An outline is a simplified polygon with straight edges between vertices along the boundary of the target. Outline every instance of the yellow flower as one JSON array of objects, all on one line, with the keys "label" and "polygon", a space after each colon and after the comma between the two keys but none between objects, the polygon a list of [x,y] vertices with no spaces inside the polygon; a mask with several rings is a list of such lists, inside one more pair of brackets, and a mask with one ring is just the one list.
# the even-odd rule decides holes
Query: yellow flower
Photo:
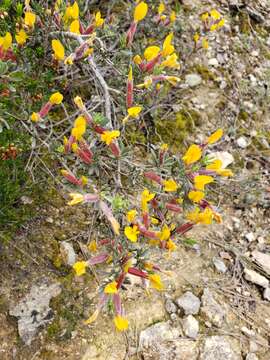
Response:
[{"label": "yellow flower", "polygon": [[[71,134],[76,140],[80,140],[82,136],[85,132],[85,128],[81,127],[81,128],[78,127],[74,127],[73,129],[72,127]],[[76,147],[72,148],[75,153],[78,149],[78,148],[77,144],[74,143],[71,145]]]},{"label": "yellow flower", "polygon": [[86,128],[86,120],[84,116],[79,116],[75,119],[74,126],[74,127],[79,128]]},{"label": "yellow flower", "polygon": [[87,184],[88,182],[88,178],[85,176],[81,176],[81,182],[83,186]]},{"label": "yellow flower", "polygon": [[75,19],[77,20],[73,20],[72,23],[71,23],[69,28],[70,32],[77,34],[80,34],[80,24],[79,20]]},{"label": "yellow flower", "polygon": [[151,217],[151,223],[155,225],[159,224],[159,220],[153,217]]},{"label": "yellow flower", "polygon": [[205,224],[208,225],[212,223],[213,217],[213,213],[211,209],[210,208],[206,208],[204,211],[199,214],[199,223]]},{"label": "yellow flower", "polygon": [[206,141],[208,144],[212,144],[218,141],[223,135],[223,131],[222,129],[218,129],[218,130],[214,132],[214,133],[210,135]]},{"label": "yellow flower", "polygon": [[144,78],[144,83],[142,83],[135,86],[140,89],[142,88],[146,88],[146,89],[150,87],[151,86],[153,81],[151,77],[149,76],[148,76]]},{"label": "yellow flower", "polygon": [[198,207],[197,207],[192,211],[187,213],[186,215],[187,219],[195,223],[198,223],[199,219],[199,215],[200,211]]},{"label": "yellow flower", "polygon": [[32,26],[33,28],[36,20],[36,15],[33,13],[29,11],[27,11],[26,13],[25,11],[25,16],[24,21],[25,25],[32,28]]},{"label": "yellow flower", "polygon": [[103,135],[102,133],[101,136],[101,140],[107,144],[108,145],[110,145],[114,140],[115,139],[120,136],[120,131],[116,130],[112,130],[114,131],[104,131]]},{"label": "yellow flower", "polygon": [[70,193],[69,196],[73,199],[67,203],[69,204],[67,205],[71,205],[70,206],[78,204],[84,201],[84,196],[82,194],[78,193]]},{"label": "yellow flower", "polygon": [[15,36],[15,38],[18,44],[20,45],[24,45],[28,37],[28,36],[24,30],[22,28]]},{"label": "yellow flower", "polygon": [[130,64],[128,76],[128,81],[132,81],[133,79],[133,74],[132,67]]},{"label": "yellow flower", "polygon": [[233,176],[233,172],[229,169],[220,169],[217,171],[218,175],[222,176],[227,177]]},{"label": "yellow flower", "polygon": [[151,61],[153,59],[157,57],[160,51],[160,48],[157,46],[150,46],[146,48],[144,52],[144,57],[147,61]]},{"label": "yellow flower", "polygon": [[169,146],[167,146],[169,145],[165,143],[161,145],[160,148],[162,151],[167,151]]},{"label": "yellow flower", "polygon": [[64,17],[64,18],[66,21],[70,19],[74,19],[75,20],[79,18],[79,7],[77,2],[76,0],[72,6],[67,6],[66,11]]},{"label": "yellow flower", "polygon": [[201,20],[203,21],[205,21],[209,18],[209,14],[207,11],[205,14],[204,12],[201,16]]},{"label": "yellow flower", "polygon": [[194,185],[197,190],[204,190],[204,186],[208,184],[213,182],[214,180],[215,179],[211,176],[205,175],[199,175],[194,177]]},{"label": "yellow flower", "polygon": [[[171,84],[174,86],[178,85],[177,84],[180,80],[180,78],[175,76],[166,76],[166,80]],[[180,63],[179,66],[180,68]]]},{"label": "yellow flower", "polygon": [[166,57],[170,55],[174,52],[174,47],[171,43],[173,38],[173,33],[171,32],[165,39],[163,43],[163,48],[162,53],[163,57]]},{"label": "yellow flower", "polygon": [[136,218],[137,212],[134,208],[133,210],[128,211],[126,217],[128,222],[130,223],[134,222],[135,218]]},{"label": "yellow flower", "polygon": [[201,158],[202,154],[202,152],[201,148],[197,145],[194,144],[190,146],[185,154],[182,158],[184,162],[188,165],[193,163],[197,161]]},{"label": "yellow flower", "polygon": [[99,309],[96,309],[94,313],[86,320],[83,322],[87,325],[88,325],[94,322],[97,318],[99,314]]},{"label": "yellow flower", "polygon": [[133,227],[129,226],[126,226],[124,230],[124,233],[127,238],[132,242],[137,242],[137,237],[139,233],[138,228],[136,225],[133,225]]},{"label": "yellow flower", "polygon": [[77,96],[74,98],[74,103],[76,104],[78,108],[82,110],[84,107],[83,101],[82,101],[81,97]]},{"label": "yellow flower", "polygon": [[198,42],[200,38],[200,34],[197,32],[196,32],[193,37],[194,42],[197,43]]},{"label": "yellow flower", "polygon": [[12,43],[12,37],[10,33],[8,32],[4,35],[6,36],[0,37],[0,45],[3,49],[5,51],[9,49],[11,47]]},{"label": "yellow flower", "polygon": [[142,109],[142,107],[140,106],[135,106],[128,109],[128,114],[130,117],[137,118],[140,113]]},{"label": "yellow flower", "polygon": [[63,99],[63,95],[59,92],[55,92],[57,93],[53,93],[50,97],[49,100],[51,104],[56,105],[57,103],[57,105],[61,104]]},{"label": "yellow flower", "polygon": [[192,201],[196,203],[200,202],[204,197],[204,192],[200,191],[190,191],[188,194],[188,198]]},{"label": "yellow flower", "polygon": [[176,15],[175,11],[172,11],[170,15],[170,20],[171,24],[175,22],[176,20]]},{"label": "yellow flower", "polygon": [[88,246],[88,249],[93,252],[96,252],[97,250],[97,244],[95,240],[91,240]]},{"label": "yellow flower", "polygon": [[53,39],[52,42],[52,48],[54,52],[54,58],[57,60],[63,60],[65,56],[65,50],[61,42],[58,40]]},{"label": "yellow flower", "polygon": [[30,115],[32,116],[30,117],[33,122],[38,122],[40,119],[40,117],[38,113],[34,112]]},{"label": "yellow flower", "polygon": [[171,235],[171,233],[169,227],[165,224],[162,228],[161,232],[159,232],[158,236],[160,240],[161,241],[165,241],[169,239]]},{"label": "yellow flower", "polygon": [[132,259],[130,259],[124,264],[123,269],[123,270],[126,274],[127,273],[129,269],[132,265]]},{"label": "yellow flower", "polygon": [[95,16],[95,25],[96,27],[100,27],[104,24],[104,20],[101,16],[101,15],[100,11],[98,11]]},{"label": "yellow flower", "polygon": [[176,190],[180,187],[179,186],[173,179],[168,179],[170,180],[164,180],[163,183],[164,187],[164,191],[169,192],[173,192],[178,191]]},{"label": "yellow flower", "polygon": [[135,22],[139,22],[139,21],[143,20],[147,13],[148,9],[148,5],[143,1],[142,1],[135,7],[134,16],[134,20]]},{"label": "yellow flower", "polygon": [[142,60],[140,56],[141,55],[135,55],[133,59],[133,62],[137,65],[141,64]]},{"label": "yellow flower", "polygon": [[128,329],[128,327],[129,323],[127,319],[119,315],[117,315],[114,319],[114,323],[118,331],[124,331]]},{"label": "yellow flower", "polygon": [[178,58],[178,57],[176,53],[174,53],[168,56],[167,57],[161,64],[162,67],[167,67],[176,69],[180,69],[180,65],[178,61],[177,62]]},{"label": "yellow flower", "polygon": [[73,269],[74,269],[77,276],[80,276],[86,273],[86,268],[88,265],[89,264],[85,261],[79,261],[73,264]]},{"label": "yellow flower", "polygon": [[210,164],[206,166],[206,170],[219,171],[217,170],[221,169],[222,165],[222,161],[218,159],[215,160]]},{"label": "yellow flower", "polygon": [[214,31],[218,28],[218,24],[216,23],[217,24],[212,24],[210,28],[210,31]]},{"label": "yellow flower", "polygon": [[175,251],[177,247],[175,243],[170,239],[169,239],[166,244],[166,248],[170,251]]},{"label": "yellow flower", "polygon": [[223,27],[225,24],[225,19],[222,19],[218,22],[217,27],[219,28]]},{"label": "yellow flower", "polygon": [[216,10],[214,9],[210,11],[210,14],[213,19],[218,20],[221,18],[221,14]]},{"label": "yellow flower", "polygon": [[164,289],[164,285],[161,280],[160,276],[157,274],[150,274],[148,277],[150,281],[151,286],[156,289],[160,291]]},{"label": "yellow flower", "polygon": [[117,293],[118,289],[117,288],[117,283],[118,282],[114,281],[109,283],[105,286],[104,291],[104,293],[109,294],[113,294]]},{"label": "yellow flower", "polygon": [[209,47],[208,39],[204,38],[202,40],[202,47],[207,50]]},{"label": "yellow flower", "polygon": [[161,15],[165,10],[165,6],[163,2],[161,2],[158,7],[158,14]]},{"label": "yellow flower", "polygon": [[152,200],[155,196],[155,194],[154,193],[150,193],[148,189],[146,189],[142,192],[141,199],[141,207],[143,212],[147,212],[148,210],[148,208],[147,203]]},{"label": "yellow flower", "polygon": [[67,65],[73,65],[73,62],[74,56],[75,55],[71,54],[67,57],[66,58],[64,61],[64,64]]}]

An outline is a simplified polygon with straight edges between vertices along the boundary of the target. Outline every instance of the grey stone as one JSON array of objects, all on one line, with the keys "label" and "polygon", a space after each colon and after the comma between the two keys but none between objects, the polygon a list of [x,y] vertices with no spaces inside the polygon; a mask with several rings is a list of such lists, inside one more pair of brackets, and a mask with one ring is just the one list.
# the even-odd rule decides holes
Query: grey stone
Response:
[{"label": "grey stone", "polygon": [[250,233],[246,233],[245,236],[246,240],[249,242],[253,242],[255,240],[255,236],[253,232],[248,232]]},{"label": "grey stone", "polygon": [[201,314],[209,321],[214,325],[218,327],[222,327],[223,322],[224,324],[225,316],[225,312],[224,310],[218,303],[214,298],[213,294],[211,292],[208,288],[205,288],[201,299],[202,303]]},{"label": "grey stone", "polygon": [[173,301],[171,299],[167,299],[165,302],[165,307],[166,311],[170,314],[175,313],[177,312],[177,308]]},{"label": "grey stone", "polygon": [[22,340],[26,345],[30,345],[33,339],[38,332],[41,326],[48,324],[53,318],[53,313],[49,305],[51,298],[55,297],[61,293],[61,287],[59,283],[49,284],[44,282],[39,285],[34,285],[29,292],[17,305],[10,309],[9,314],[18,318],[18,331],[20,336]]},{"label": "grey stone", "polygon": [[209,58],[208,64],[209,66],[218,67],[219,65],[219,63],[217,59],[215,58],[211,58],[210,60]]},{"label": "grey stone", "polygon": [[266,273],[270,275],[270,254],[267,254],[256,250],[252,252],[252,256],[255,261],[261,266]]},{"label": "grey stone", "polygon": [[193,73],[195,74],[190,74],[186,75],[185,79],[186,85],[187,83],[190,87],[194,87],[200,84],[201,84],[202,80],[201,76],[197,74]]},{"label": "grey stone", "polygon": [[259,360],[257,356],[253,353],[249,353],[249,355],[248,353],[245,359],[246,360]]},{"label": "grey stone", "polygon": [[221,259],[214,257],[213,259],[213,263],[217,271],[221,272],[222,273],[226,273],[227,269],[226,265],[224,263]]},{"label": "grey stone", "polygon": [[199,329],[199,323],[196,318],[191,315],[189,315],[183,319],[183,330],[185,335],[190,338],[195,339],[198,337]]},{"label": "grey stone", "polygon": [[65,264],[71,266],[76,262],[77,256],[71,243],[64,241],[63,240],[60,244],[60,252],[63,260]]},{"label": "grey stone", "polygon": [[235,353],[231,346],[230,342],[229,342],[225,336],[212,336],[206,338],[204,344],[199,360],[241,360],[241,356],[239,354]]},{"label": "grey stone", "polygon": [[176,300],[176,303],[180,309],[181,308],[184,311],[185,315],[194,315],[198,314],[200,307],[200,299],[193,294],[192,292],[188,291],[181,296],[181,297]]},{"label": "grey stone", "polygon": [[152,347],[156,347],[161,341],[171,341],[178,338],[180,335],[180,330],[171,326],[169,321],[165,322],[161,322],[153,325],[147,328],[140,333],[139,342],[139,351]]},{"label": "grey stone", "polygon": [[242,136],[236,140],[236,142],[238,146],[239,147],[243,149],[247,147],[248,145],[248,143],[245,137],[243,136]]},{"label": "grey stone", "polygon": [[215,160],[216,159],[221,160],[222,164],[222,168],[226,168],[228,166],[232,163],[234,162],[234,158],[231,153],[224,151],[220,151],[222,152],[214,152],[209,155],[211,159]]},{"label": "grey stone", "polygon": [[245,268],[244,271],[245,279],[255,284],[263,287],[264,288],[268,288],[269,286],[269,280],[263,276],[256,272],[252,270]]},{"label": "grey stone", "polygon": [[188,339],[184,339],[180,338],[172,341],[162,341],[154,347],[143,350],[142,354],[144,360],[198,360],[199,350],[197,341],[195,341]]},{"label": "grey stone", "polygon": [[269,301],[270,301],[270,288],[269,287],[265,289],[263,293],[263,298]]}]

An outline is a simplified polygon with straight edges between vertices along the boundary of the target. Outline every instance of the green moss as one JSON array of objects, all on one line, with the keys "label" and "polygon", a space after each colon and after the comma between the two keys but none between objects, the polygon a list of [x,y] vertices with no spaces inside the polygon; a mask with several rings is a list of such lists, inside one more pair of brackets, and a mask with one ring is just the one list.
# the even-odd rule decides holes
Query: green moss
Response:
[{"label": "green moss", "polygon": [[198,73],[203,79],[208,81],[210,80],[215,81],[216,79],[216,75],[207,67],[201,64],[196,64],[198,65],[194,66],[192,70],[196,73]]},{"label": "green moss", "polygon": [[176,113],[175,117],[167,120],[160,120],[156,121],[156,126],[157,132],[161,137],[163,142],[169,144],[173,152],[174,151],[178,151],[182,149],[184,139],[191,133],[192,133],[195,127],[200,124],[201,118],[199,113],[192,109],[184,109]]}]

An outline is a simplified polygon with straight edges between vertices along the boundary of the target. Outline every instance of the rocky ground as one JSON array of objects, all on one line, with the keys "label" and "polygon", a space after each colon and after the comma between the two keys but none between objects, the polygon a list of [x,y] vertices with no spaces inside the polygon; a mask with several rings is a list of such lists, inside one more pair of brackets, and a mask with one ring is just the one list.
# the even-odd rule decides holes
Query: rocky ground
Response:
[{"label": "rocky ground", "polygon": [[205,133],[222,126],[226,131],[225,139],[215,150],[220,152],[229,151],[234,157],[233,169],[236,174],[229,185],[222,184],[216,190],[217,201],[224,205],[223,224],[197,228],[188,236],[197,240],[195,245],[181,245],[171,256],[170,261],[158,252],[152,254],[165,269],[171,271],[171,276],[164,278],[166,289],[162,294],[154,292],[149,295],[137,284],[133,284],[133,292],[128,286],[125,297],[125,307],[130,320],[130,330],[124,335],[115,332],[109,314],[103,314],[96,323],[88,327],[82,323],[96,307],[96,283],[93,275],[77,279],[73,277],[65,255],[67,250],[70,257],[75,256],[67,247],[74,248],[76,253],[85,251],[84,244],[90,235],[91,215],[84,209],[67,207],[60,191],[48,193],[47,205],[36,209],[36,217],[24,225],[9,243],[1,248],[0,297],[0,359],[41,360],[62,359],[77,360],[104,359],[185,360],[270,360],[270,239],[269,235],[270,195],[269,171],[270,167],[270,113],[269,109],[270,89],[270,4],[268,0],[248,1],[197,1],[183,0],[181,17],[189,20],[184,23],[195,28],[199,21],[198,14],[213,7],[218,8],[226,20],[225,30],[214,35],[207,54],[187,58],[185,68],[181,70],[183,80],[174,96],[176,113],[181,103],[201,115],[200,126],[190,136],[190,140],[199,141]]}]

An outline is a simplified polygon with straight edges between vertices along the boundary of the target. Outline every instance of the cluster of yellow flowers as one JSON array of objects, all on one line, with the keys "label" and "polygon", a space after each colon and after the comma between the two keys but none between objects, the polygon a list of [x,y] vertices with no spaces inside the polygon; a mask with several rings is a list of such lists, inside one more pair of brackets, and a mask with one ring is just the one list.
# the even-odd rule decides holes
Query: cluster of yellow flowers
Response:
[{"label": "cluster of yellow flowers", "polygon": [[[26,42],[29,36],[28,36],[27,32],[31,32],[34,27],[36,20],[36,16],[32,11],[30,7],[29,2],[27,2],[26,5],[26,11],[25,11],[21,26],[18,28],[15,34],[15,39],[17,43],[19,46],[23,46]],[[5,36],[0,36],[0,52],[6,53],[8,50],[12,51],[12,43],[13,41],[12,36],[10,32],[6,32]],[[3,55],[0,58],[1,59],[5,59]]]},{"label": "cluster of yellow flowers", "polygon": [[198,48],[199,41],[201,40],[201,47],[208,50],[209,44],[207,37],[204,37],[200,34],[210,31],[212,32],[221,28],[225,25],[225,20],[221,15],[216,9],[212,9],[210,12],[206,12],[202,14],[201,15],[201,19],[203,23],[203,30],[202,32],[198,31],[194,34],[193,38],[195,45],[196,48]]}]

